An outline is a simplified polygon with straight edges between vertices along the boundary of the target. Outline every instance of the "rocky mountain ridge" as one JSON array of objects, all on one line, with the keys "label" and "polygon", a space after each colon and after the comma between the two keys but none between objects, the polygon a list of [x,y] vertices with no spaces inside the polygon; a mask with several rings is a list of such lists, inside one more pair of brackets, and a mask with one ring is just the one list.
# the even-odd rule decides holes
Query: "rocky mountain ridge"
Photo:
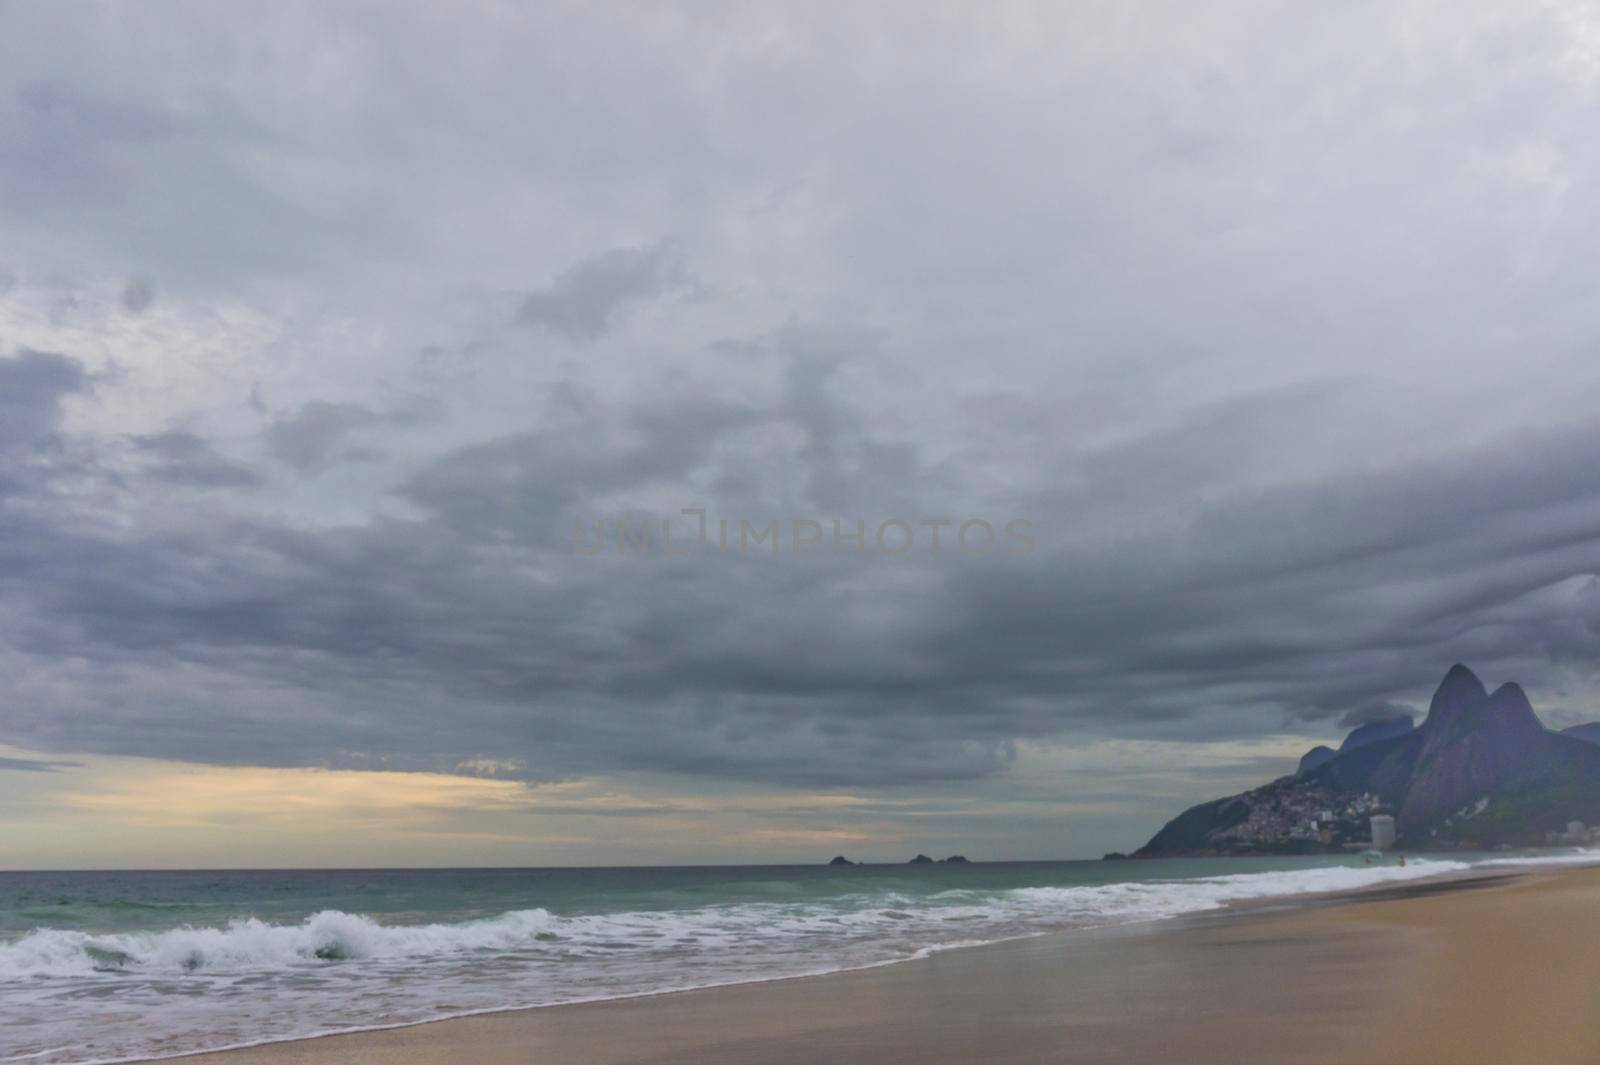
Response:
[{"label": "rocky mountain ridge", "polygon": [[1346,737],[1337,749],[1321,745],[1312,748],[1300,759],[1298,773],[1306,773],[1330,761],[1340,753],[1358,747],[1407,734],[1413,730],[1414,724],[1409,716],[1397,715],[1392,717],[1369,721],[1355,727]]},{"label": "rocky mountain ridge", "polygon": [[1561,730],[1562,734],[1596,744],[1600,744],[1600,722],[1589,722]]}]

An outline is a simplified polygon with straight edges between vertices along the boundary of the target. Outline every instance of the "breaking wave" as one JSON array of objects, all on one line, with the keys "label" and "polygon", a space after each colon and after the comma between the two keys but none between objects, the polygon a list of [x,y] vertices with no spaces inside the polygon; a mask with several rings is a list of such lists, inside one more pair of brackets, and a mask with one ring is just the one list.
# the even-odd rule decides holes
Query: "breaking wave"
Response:
[{"label": "breaking wave", "polygon": [[39,929],[0,949],[0,979],[19,974],[67,975],[110,970],[134,970],[154,972],[241,971],[347,960],[420,958],[465,952],[510,950],[547,932],[552,918],[542,909],[510,912],[489,920],[452,924],[382,925],[368,917],[331,910],[319,912],[294,925],[271,924],[252,918],[236,919],[221,927],[181,927],[164,931],[98,935],[73,930]]}]

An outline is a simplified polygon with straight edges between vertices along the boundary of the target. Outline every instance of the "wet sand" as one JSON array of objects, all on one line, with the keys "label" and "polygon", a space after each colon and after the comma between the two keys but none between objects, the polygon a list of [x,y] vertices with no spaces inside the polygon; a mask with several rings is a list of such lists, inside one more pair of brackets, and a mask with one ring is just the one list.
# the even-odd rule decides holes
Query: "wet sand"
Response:
[{"label": "wet sand", "polygon": [[385,1031],[335,1036],[186,1058],[193,1065],[410,1065],[544,1063],[559,1065],[901,1063],[908,1065],[1114,1062],[1235,1063],[1272,1062],[1540,1063],[1546,1065],[1600,1062],[1600,870],[1574,870],[1487,881],[1421,885],[1288,910],[1268,906],[1189,922],[1059,935],[942,953],[925,960],[857,972],[609,1002],[490,1014]]}]

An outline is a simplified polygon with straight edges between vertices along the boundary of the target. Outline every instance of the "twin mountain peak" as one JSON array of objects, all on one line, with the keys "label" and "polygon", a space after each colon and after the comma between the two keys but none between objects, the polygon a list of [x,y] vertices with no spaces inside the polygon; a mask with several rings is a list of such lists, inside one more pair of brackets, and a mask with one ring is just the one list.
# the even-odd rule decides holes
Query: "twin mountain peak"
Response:
[{"label": "twin mountain peak", "polygon": [[1522,687],[1508,683],[1490,693],[1472,671],[1459,663],[1449,671],[1433,697],[1424,723],[1414,729],[1406,716],[1368,723],[1353,731],[1338,750],[1316,747],[1303,758],[1299,772],[1254,790],[1195,806],[1168,823],[1135,857],[1336,852],[1358,847],[1368,836],[1370,817],[1380,813],[1395,816],[1399,846],[1417,849],[1485,848],[1540,845],[1565,832],[1571,821],[1600,822],[1600,722],[1555,733],[1543,727]]}]

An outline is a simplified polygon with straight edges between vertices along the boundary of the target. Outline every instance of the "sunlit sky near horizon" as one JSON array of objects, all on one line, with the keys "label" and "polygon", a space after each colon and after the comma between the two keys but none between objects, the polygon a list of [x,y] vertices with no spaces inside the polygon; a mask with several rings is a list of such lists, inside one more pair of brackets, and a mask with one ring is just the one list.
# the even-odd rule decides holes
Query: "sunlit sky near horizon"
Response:
[{"label": "sunlit sky near horizon", "polygon": [[938,789],[766,788],[757,783],[711,784],[658,774],[599,775],[548,784],[435,773],[208,766],[138,758],[93,756],[49,761],[1,747],[0,760],[32,761],[40,770],[7,774],[4,800],[7,840],[2,868],[277,868],[420,866],[540,866],[803,863],[824,861],[840,851],[866,861],[903,861],[920,852],[1000,860],[1096,857],[1145,832],[1151,816],[1197,794],[1243,786],[1290,769],[1306,744],[1298,737],[1274,736],[1255,741],[1204,745],[1109,741],[1023,753],[1002,780],[964,783]]},{"label": "sunlit sky near horizon", "polygon": [[[1547,725],[1600,719],[1600,300],[1600,16],[1586,3],[1217,4],[278,4],[4,4],[0,24],[0,868],[699,863],[963,854],[978,858],[1085,857],[1135,848],[1183,806],[1270,779],[1364,719],[1419,711],[1451,662],[1525,685]],[[583,552],[584,530],[695,522],[777,527],[779,546]],[[962,549],[962,522],[998,530],[992,550]],[[873,532],[898,521],[914,535],[906,551],[884,549]],[[832,542],[832,523],[867,529],[864,545]],[[815,522],[821,545],[794,544],[795,521]]]}]

